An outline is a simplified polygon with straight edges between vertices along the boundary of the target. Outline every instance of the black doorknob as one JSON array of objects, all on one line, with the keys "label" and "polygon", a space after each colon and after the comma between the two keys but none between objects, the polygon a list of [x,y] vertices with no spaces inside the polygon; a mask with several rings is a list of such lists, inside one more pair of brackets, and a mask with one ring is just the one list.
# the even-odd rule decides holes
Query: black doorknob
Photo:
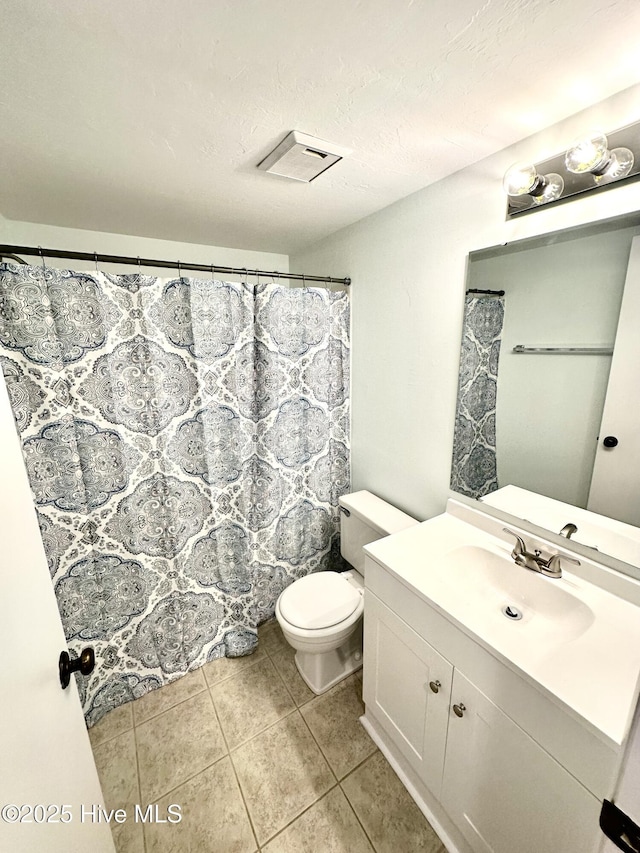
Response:
[{"label": "black doorknob", "polygon": [[61,652],[59,660],[59,676],[62,689],[66,689],[70,682],[71,674],[77,670],[83,675],[88,675],[93,671],[95,664],[95,654],[93,648],[88,647],[82,650],[79,658],[71,660],[67,651]]},{"label": "black doorknob", "polygon": [[615,448],[618,444],[618,439],[614,436],[606,436],[603,440],[603,445],[608,448]]}]

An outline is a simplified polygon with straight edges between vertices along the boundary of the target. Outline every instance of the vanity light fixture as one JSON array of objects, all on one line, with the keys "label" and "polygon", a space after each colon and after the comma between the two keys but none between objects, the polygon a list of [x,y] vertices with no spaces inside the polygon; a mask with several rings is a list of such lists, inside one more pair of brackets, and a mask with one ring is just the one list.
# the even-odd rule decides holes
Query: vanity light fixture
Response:
[{"label": "vanity light fixture", "polygon": [[565,153],[534,164],[517,164],[511,167],[504,176],[503,185],[508,197],[507,217],[513,216],[553,202],[566,200],[585,192],[606,189],[619,182],[640,177],[640,121],[605,135],[601,130],[593,130],[573,142]]}]

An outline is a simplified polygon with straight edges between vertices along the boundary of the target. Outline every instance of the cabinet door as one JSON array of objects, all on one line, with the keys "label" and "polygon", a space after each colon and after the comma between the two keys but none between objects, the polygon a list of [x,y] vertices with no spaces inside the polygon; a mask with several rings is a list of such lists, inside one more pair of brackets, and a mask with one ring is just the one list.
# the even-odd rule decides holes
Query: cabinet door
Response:
[{"label": "cabinet door", "polygon": [[436,796],[440,794],[453,666],[439,654],[375,596],[367,590],[365,595],[363,695],[368,710],[391,735],[395,744],[423,781]]},{"label": "cabinet door", "polygon": [[[595,853],[598,844],[600,804],[596,798],[460,673],[456,670],[454,676],[442,792],[442,804],[476,853]],[[460,718],[453,712],[454,705],[465,705]]]}]

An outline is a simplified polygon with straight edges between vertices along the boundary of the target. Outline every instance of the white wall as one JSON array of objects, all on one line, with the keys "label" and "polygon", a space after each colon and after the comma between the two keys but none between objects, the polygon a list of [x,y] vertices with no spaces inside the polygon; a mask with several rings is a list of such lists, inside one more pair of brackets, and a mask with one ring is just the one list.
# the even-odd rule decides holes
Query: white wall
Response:
[{"label": "white wall", "polygon": [[[97,253],[206,264],[273,271],[288,272],[288,255],[185,243],[111,233],[99,232],[8,220],[0,217],[0,243],[31,246],[71,251]],[[45,258],[47,264],[57,268],[92,269],[93,265],[75,261]],[[105,272],[136,272],[136,268],[131,266],[99,264],[99,269]],[[172,269],[144,267],[143,273],[170,278],[173,274]],[[40,259],[24,257],[28,262],[38,264]],[[218,278],[224,277],[217,273]]]},{"label": "white wall", "polygon": [[467,255],[471,251],[640,209],[640,182],[634,182],[505,221],[506,200],[502,190],[503,173],[517,160],[539,161],[562,151],[574,138],[594,124],[611,131],[639,119],[640,86],[636,86],[596,106],[382,210],[291,258],[291,270],[352,276],[352,290],[352,488],[367,488],[421,519],[443,512],[448,493]]}]

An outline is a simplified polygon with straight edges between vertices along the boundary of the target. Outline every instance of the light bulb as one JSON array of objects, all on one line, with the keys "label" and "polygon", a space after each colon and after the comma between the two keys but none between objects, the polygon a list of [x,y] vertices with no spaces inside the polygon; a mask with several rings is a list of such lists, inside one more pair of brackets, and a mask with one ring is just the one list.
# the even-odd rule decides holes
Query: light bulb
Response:
[{"label": "light bulb", "polygon": [[564,189],[564,182],[562,177],[556,173],[552,173],[542,176],[538,174],[535,166],[528,164],[515,164],[506,173],[503,182],[504,188],[508,195],[513,196],[530,195],[535,204],[540,205],[560,198]]},{"label": "light bulb", "polygon": [[515,196],[529,194],[531,190],[535,185],[538,180],[538,175],[534,165],[524,164],[515,164],[506,172],[503,181],[504,190],[508,195]]},{"label": "light bulb", "polygon": [[592,172],[608,162],[609,158],[608,144],[606,135],[599,131],[594,131],[578,139],[570,146],[565,156],[565,166],[571,173],[580,174]]},{"label": "light bulb", "polygon": [[609,150],[607,138],[605,134],[599,131],[594,131],[574,142],[565,155],[565,164],[568,170],[576,174],[592,174],[595,183],[599,184],[617,180],[629,175],[634,163],[634,154],[627,148],[621,147]]},{"label": "light bulb", "polygon": [[614,181],[629,175],[634,165],[634,155],[630,149],[624,147],[620,147],[610,150],[610,160],[603,172],[593,172],[594,181],[598,184]]}]

